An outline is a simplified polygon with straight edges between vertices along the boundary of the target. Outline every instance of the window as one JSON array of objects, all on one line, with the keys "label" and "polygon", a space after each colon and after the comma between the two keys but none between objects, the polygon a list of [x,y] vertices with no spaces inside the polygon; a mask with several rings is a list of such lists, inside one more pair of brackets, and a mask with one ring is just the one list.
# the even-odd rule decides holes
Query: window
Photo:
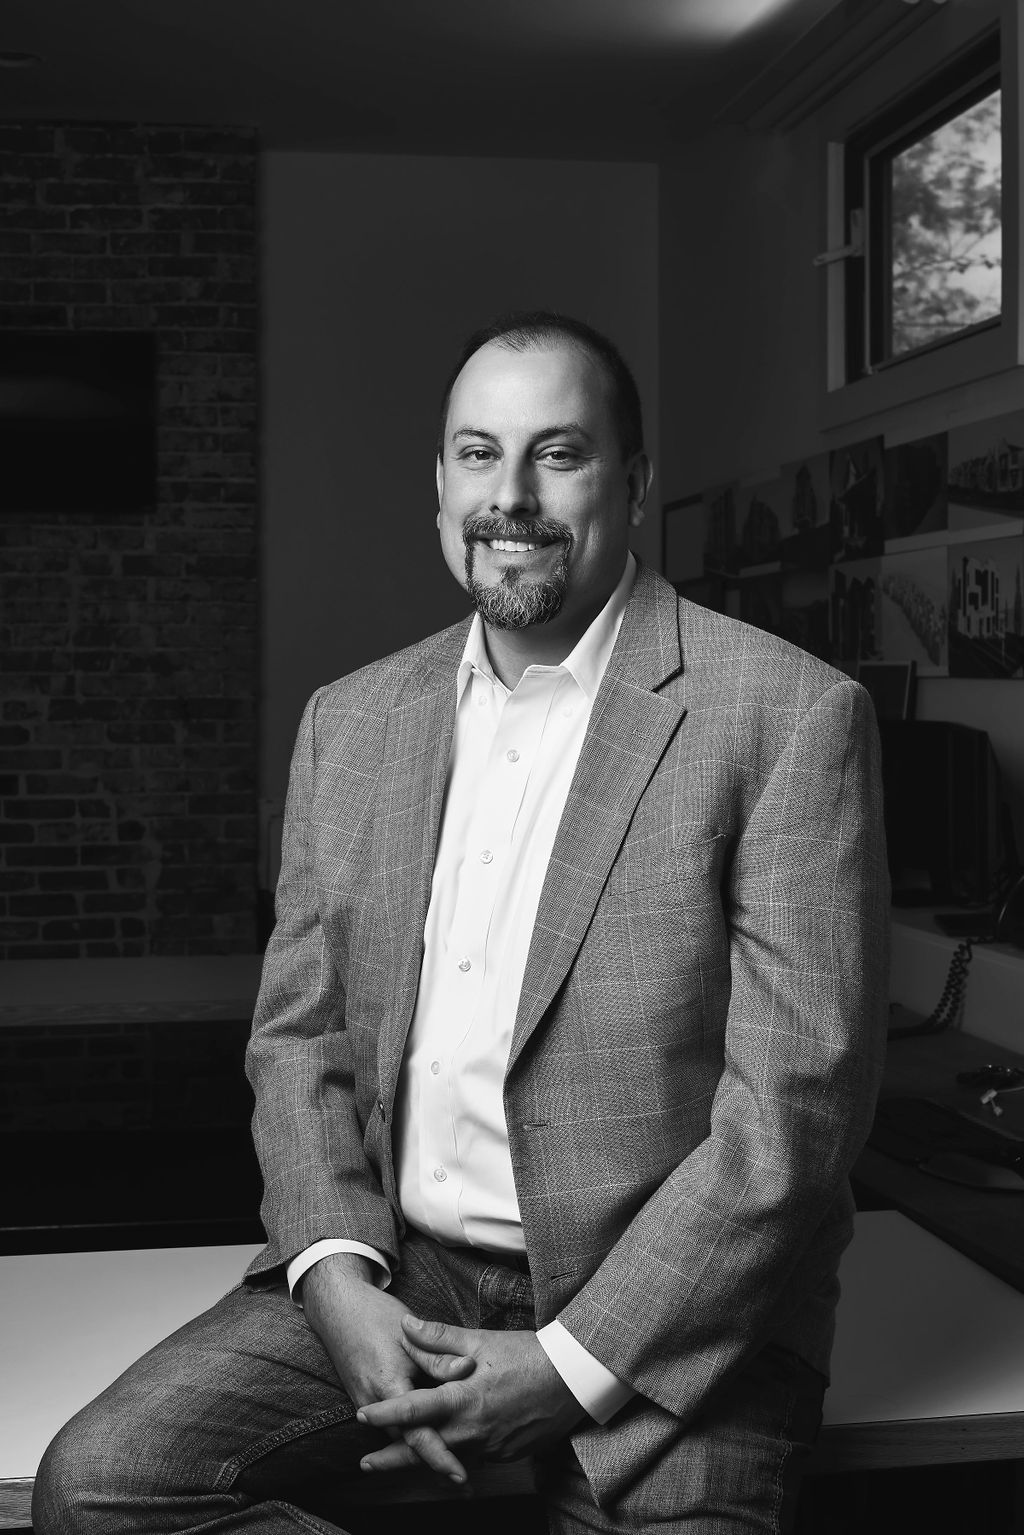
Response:
[{"label": "window", "polygon": [[944,394],[951,410],[980,405],[982,396],[997,405],[1018,385],[1024,361],[1024,270],[1021,259],[1024,224],[1024,118],[1024,7],[1019,0],[975,0],[962,5],[917,0],[909,9],[925,18],[912,34],[896,38],[818,108],[814,127],[826,150],[827,188],[822,235],[814,265],[823,270],[826,353],[819,422],[826,432],[864,422],[881,425],[889,411]]},{"label": "window", "polygon": [[844,179],[847,220],[864,253],[848,261],[846,279],[846,375],[850,382],[1001,323],[1002,308],[1003,224],[1002,189],[1002,99],[998,38],[995,34],[861,129],[846,142]]}]

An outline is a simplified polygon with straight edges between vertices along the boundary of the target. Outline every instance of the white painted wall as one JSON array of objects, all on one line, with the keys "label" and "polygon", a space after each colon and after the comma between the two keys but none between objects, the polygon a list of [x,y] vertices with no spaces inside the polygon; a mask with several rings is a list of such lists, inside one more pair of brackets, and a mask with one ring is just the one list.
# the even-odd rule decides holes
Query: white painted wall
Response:
[{"label": "white painted wall", "polygon": [[[460,618],[467,605],[436,547],[434,465],[439,396],[464,336],[510,307],[560,308],[593,323],[616,339],[637,374],[653,440],[658,426],[657,170],[647,165],[278,152],[266,155],[263,201],[263,610],[262,786],[265,798],[280,799],[300,710],[314,687]],[[640,553],[656,563],[659,535],[656,515],[634,541]]]}]

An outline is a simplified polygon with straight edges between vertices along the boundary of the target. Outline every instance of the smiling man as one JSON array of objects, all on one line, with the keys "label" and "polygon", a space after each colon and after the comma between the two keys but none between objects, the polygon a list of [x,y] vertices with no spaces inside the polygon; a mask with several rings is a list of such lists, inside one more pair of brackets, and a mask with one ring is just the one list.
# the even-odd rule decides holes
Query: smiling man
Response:
[{"label": "smiling man", "polygon": [[39,1472],[36,1535],[118,1535],[122,1532],[338,1530],[346,1478],[430,1470],[462,1485],[480,1459],[535,1456],[552,1533],[686,1530],[692,1535],[773,1535],[792,1527],[798,1464],[817,1431],[831,1343],[838,1258],[852,1231],[848,1170],[868,1130],[884,1040],[887,904],[872,708],[857,684],[778,639],[687,603],[628,551],[651,481],[636,385],[615,347],[585,324],[533,312],[504,319],[467,342],[445,395],[437,469],[441,550],[476,610],[465,622],[318,691],[305,711],[294,756],[276,914],[249,1051],[268,1243],[237,1290],[141,1361],[61,1432]]}]

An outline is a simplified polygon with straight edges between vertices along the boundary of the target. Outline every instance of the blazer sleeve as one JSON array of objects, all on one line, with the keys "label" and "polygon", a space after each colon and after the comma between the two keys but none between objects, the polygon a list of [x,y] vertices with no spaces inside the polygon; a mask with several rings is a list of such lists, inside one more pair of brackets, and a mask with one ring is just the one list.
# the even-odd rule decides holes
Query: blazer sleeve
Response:
[{"label": "blazer sleeve", "polygon": [[252,1131],[265,1186],[261,1214],[269,1244],[250,1267],[250,1277],[275,1272],[316,1241],[341,1238],[367,1244],[396,1260],[397,1238],[394,1215],[364,1149],[364,1132],[357,1114],[349,1037],[345,1028],[345,988],[332,958],[321,921],[321,890],[316,871],[313,809],[317,771],[316,724],[320,693],[311,699],[303,715],[292,760],[282,839],[282,863],[276,894],[276,925],[267,950],[245,1066],[256,1098]]},{"label": "blazer sleeve", "polygon": [[615,1246],[557,1319],[591,1352],[637,1391],[683,1419],[695,1412],[712,1389],[768,1337],[786,1303],[786,1286],[811,1239],[829,1214],[870,1127],[884,1051],[888,972],[888,897],[876,728],[871,703],[859,685],[844,679],[832,685],[800,719],[740,832],[721,895],[730,932],[731,991],[726,1026],[724,1067],[713,1102],[710,1133],[643,1204]]}]

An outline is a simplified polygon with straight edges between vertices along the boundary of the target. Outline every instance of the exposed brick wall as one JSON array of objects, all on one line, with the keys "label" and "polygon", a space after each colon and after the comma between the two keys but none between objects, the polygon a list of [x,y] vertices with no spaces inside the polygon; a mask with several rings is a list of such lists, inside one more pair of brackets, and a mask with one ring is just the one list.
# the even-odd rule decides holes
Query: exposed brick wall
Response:
[{"label": "exposed brick wall", "polygon": [[158,351],[158,479],[155,504],[136,513],[0,513],[0,957],[19,958],[232,953],[255,949],[257,718],[257,167],[253,134],[247,131],[94,124],[0,125],[0,348],[3,329],[151,331]]}]

